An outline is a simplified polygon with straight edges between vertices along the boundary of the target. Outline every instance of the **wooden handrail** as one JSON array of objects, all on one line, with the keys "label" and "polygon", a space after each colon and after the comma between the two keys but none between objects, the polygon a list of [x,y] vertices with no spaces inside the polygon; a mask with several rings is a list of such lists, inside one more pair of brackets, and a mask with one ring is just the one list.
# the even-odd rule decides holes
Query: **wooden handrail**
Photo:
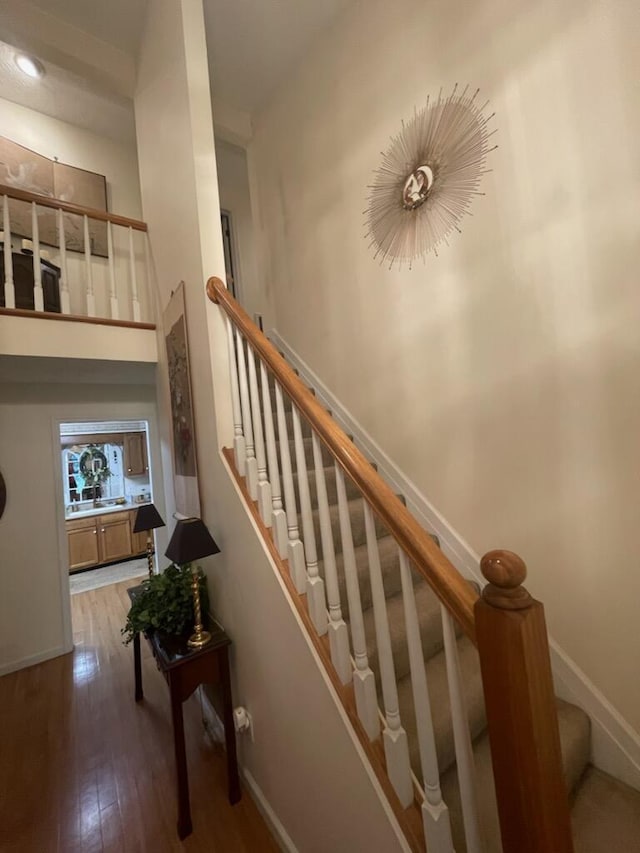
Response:
[{"label": "wooden handrail", "polygon": [[131,328],[139,330],[155,330],[156,326],[154,323],[120,320],[105,318],[45,311],[36,311],[29,309],[21,309],[0,307],[0,316],[20,317],[24,318],[49,320],[65,322],[77,322],[96,325],[102,325],[123,328]]},{"label": "wooden handrail", "polygon": [[130,227],[136,231],[148,232],[147,224],[141,221],[103,211],[64,201],[54,198],[33,193],[6,185],[0,183],[0,196],[5,195],[16,200],[28,202],[34,202],[38,205],[62,210],[69,213],[85,216],[91,219],[107,222],[125,227]]},{"label": "wooden handrail", "polygon": [[221,307],[245,337],[344,470],[357,486],[378,517],[429,584],[475,644],[474,606],[479,596],[442,552],[363,455],[319,403],[270,342],[252,321],[244,310],[229,293],[224,283],[218,277],[211,277],[206,284],[209,299]]}]

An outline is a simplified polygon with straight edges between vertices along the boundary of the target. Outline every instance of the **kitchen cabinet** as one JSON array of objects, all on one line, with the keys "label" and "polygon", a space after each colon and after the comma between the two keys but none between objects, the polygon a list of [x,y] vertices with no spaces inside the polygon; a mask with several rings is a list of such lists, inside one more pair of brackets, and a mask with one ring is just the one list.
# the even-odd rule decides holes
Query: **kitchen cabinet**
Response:
[{"label": "kitchen cabinet", "polygon": [[66,522],[69,556],[69,571],[74,571],[93,566],[99,564],[99,557],[97,527],[95,517],[70,521]]},{"label": "kitchen cabinet", "polygon": [[124,510],[126,511],[91,516],[80,519],[71,519],[66,521],[69,556],[69,571],[72,572],[91,567],[126,559],[146,553],[146,532],[133,534],[133,528],[137,510]]},{"label": "kitchen cabinet", "polygon": [[127,558],[132,555],[131,530],[129,512],[124,512],[98,516],[98,538],[100,562],[105,563]]},{"label": "kitchen cabinet", "polygon": [[142,432],[126,433],[123,435],[124,440],[124,460],[125,476],[131,476],[142,475],[148,472],[148,465],[146,443],[146,434]]},{"label": "kitchen cabinet", "polygon": [[133,531],[137,510],[133,510],[130,514],[130,521],[132,544],[132,554],[137,555],[146,553],[147,535],[146,531],[135,533]]}]

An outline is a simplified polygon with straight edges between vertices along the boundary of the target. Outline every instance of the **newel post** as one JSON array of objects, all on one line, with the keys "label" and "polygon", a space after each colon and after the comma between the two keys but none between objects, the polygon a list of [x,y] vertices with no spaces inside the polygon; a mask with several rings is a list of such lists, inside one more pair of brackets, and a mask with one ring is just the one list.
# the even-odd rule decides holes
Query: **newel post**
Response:
[{"label": "newel post", "polygon": [[489,581],[475,607],[476,633],[482,673],[502,840],[504,853],[572,853],[573,849],[567,792],[562,763],[560,742],[543,605],[531,597],[522,584],[526,576],[526,565],[515,553],[500,550],[487,553],[480,562],[483,575]]}]

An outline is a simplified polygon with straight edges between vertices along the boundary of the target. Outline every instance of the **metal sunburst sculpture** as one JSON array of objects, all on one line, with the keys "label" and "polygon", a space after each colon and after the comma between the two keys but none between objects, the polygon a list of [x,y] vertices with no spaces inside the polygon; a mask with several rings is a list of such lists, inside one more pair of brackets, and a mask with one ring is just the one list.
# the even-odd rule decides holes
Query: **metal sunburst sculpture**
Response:
[{"label": "metal sunburst sculpture", "polygon": [[414,258],[424,257],[432,250],[437,256],[440,243],[448,244],[448,237],[453,230],[460,232],[458,223],[469,211],[473,195],[484,195],[478,189],[482,175],[486,172],[486,156],[498,146],[489,147],[489,140],[495,131],[489,131],[486,126],[496,113],[484,117],[487,102],[480,108],[475,102],[479,89],[472,95],[467,94],[468,86],[459,94],[456,85],[451,94],[443,99],[441,90],[436,101],[429,102],[407,122],[402,121],[402,131],[391,142],[369,188],[368,206],[365,212],[367,231],[371,246],[375,248],[374,258],[381,257],[381,263],[390,259],[390,265],[408,263],[410,269]]}]

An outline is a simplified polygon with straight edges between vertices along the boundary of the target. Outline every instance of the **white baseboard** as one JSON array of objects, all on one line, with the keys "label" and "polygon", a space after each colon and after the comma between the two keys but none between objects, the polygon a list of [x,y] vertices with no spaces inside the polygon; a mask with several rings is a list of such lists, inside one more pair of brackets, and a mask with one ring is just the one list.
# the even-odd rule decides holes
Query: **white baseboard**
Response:
[{"label": "white baseboard", "polygon": [[587,677],[551,638],[550,640],[551,656],[556,693],[559,697],[580,707],[587,713],[591,721],[591,736],[592,764],[640,791],[640,737]]},{"label": "white baseboard", "polygon": [[0,677],[11,673],[43,662],[65,654],[73,649],[65,649],[64,646],[58,646],[33,655],[23,658],[19,660],[0,665]]},{"label": "white baseboard", "polygon": [[[276,841],[284,853],[299,853],[279,818],[249,770],[243,767],[239,759],[238,763],[240,774],[245,784],[250,791],[256,805]],[[205,718],[214,732],[219,732],[221,736],[221,741],[224,746],[224,726],[209,699],[204,689],[201,688],[202,710]]]},{"label": "white baseboard", "polygon": [[241,770],[244,781],[250,790],[253,798],[261,814],[268,826],[281,849],[285,853],[299,853],[289,835],[252,775],[248,769],[244,768]]},{"label": "white baseboard", "polygon": [[[458,532],[448,524],[444,518],[335,397],[312,370],[286,343],[274,329],[267,334],[274,345],[298,371],[301,377],[315,392],[316,398],[331,412],[334,419],[353,439],[354,443],[365,456],[376,463],[378,472],[396,493],[404,496],[407,507],[426,530],[437,535],[443,553],[463,575],[478,582],[482,587],[485,583],[479,567],[480,558]],[[550,653],[556,691],[560,697],[579,706],[589,715],[592,725],[592,763],[640,791],[640,736],[621,716],[570,658],[550,638]]]}]

